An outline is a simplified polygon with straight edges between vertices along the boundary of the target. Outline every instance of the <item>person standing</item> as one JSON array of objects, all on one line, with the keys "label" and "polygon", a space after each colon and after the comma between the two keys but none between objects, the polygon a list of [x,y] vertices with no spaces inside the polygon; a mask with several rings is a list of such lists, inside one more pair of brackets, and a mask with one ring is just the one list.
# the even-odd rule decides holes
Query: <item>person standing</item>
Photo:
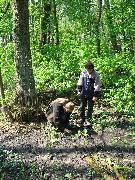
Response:
[{"label": "person standing", "polygon": [[[80,116],[81,120],[80,123],[81,125],[92,126],[91,123],[92,116],[94,103],[96,102],[97,98],[99,95],[101,90],[100,87],[100,79],[99,75],[95,69],[94,68],[94,64],[90,61],[88,61],[85,66],[85,69],[81,72],[77,85],[77,91],[78,95],[80,98]],[[86,112],[85,114],[86,108],[87,106],[87,114]],[[86,116],[84,115],[86,114]]]}]

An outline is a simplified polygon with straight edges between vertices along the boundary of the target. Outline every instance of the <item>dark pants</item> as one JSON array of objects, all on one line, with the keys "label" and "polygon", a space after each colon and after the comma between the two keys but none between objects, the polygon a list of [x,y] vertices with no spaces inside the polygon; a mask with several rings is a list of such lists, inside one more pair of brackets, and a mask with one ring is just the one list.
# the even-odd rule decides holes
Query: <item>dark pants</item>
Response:
[{"label": "dark pants", "polygon": [[[94,103],[92,99],[92,97],[88,97],[82,96],[80,98],[80,116],[83,124],[85,122],[85,118],[90,122],[92,118],[93,109]],[[86,107],[88,107],[86,114],[86,118],[85,115]]]}]

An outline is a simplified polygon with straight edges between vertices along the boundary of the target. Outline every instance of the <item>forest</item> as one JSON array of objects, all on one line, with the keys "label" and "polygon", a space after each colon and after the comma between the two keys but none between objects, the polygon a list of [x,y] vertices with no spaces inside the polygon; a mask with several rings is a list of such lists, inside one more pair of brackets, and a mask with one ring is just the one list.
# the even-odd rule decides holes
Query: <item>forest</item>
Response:
[{"label": "forest", "polygon": [[[23,180],[28,179],[71,179],[101,179],[105,180],[116,179],[120,180],[131,179],[135,179],[135,82],[135,0],[36,0],[0,0],[0,177],[2,180],[11,179]],[[80,74],[88,60],[92,61],[97,72],[99,73],[101,81],[101,94],[94,106],[92,124],[97,134],[92,134],[86,129],[78,129],[75,133],[68,135],[63,134],[50,124],[45,122],[45,112],[50,102],[59,97],[67,97],[76,105],[71,116],[70,123],[74,128],[79,117],[79,99],[77,95],[77,84]]]}]

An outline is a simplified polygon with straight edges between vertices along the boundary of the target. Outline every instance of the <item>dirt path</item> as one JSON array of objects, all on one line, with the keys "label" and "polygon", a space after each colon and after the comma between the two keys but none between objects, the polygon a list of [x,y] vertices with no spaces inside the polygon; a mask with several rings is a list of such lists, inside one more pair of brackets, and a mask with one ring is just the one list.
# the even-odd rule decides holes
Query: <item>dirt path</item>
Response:
[{"label": "dirt path", "polygon": [[[107,112],[106,109],[95,107],[93,126],[97,134],[91,134],[86,130],[78,130],[77,134],[67,135],[56,132],[53,128],[48,125],[46,127],[43,123],[39,125],[32,124],[26,125],[15,123],[0,121],[0,137],[1,169],[2,179],[65,179],[105,179],[113,177],[115,179],[120,179],[120,177],[124,179],[131,179],[135,178],[135,142],[134,129],[135,129],[133,117],[115,115],[107,113],[101,116],[101,112]],[[78,106],[74,113],[71,120],[75,121]],[[111,167],[109,169],[105,167]]]}]

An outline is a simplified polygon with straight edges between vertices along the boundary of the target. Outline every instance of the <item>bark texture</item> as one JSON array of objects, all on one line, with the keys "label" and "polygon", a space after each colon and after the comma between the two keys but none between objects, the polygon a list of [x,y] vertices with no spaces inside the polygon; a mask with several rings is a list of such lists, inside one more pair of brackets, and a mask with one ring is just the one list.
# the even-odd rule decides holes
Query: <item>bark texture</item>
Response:
[{"label": "bark texture", "polygon": [[17,84],[16,88],[17,94],[27,95],[31,95],[35,94],[35,83],[33,73],[31,57],[30,44],[29,25],[29,17],[28,4],[28,0],[14,0],[13,3],[13,29],[14,35],[13,39],[14,45],[14,58],[16,69],[17,80]]}]

